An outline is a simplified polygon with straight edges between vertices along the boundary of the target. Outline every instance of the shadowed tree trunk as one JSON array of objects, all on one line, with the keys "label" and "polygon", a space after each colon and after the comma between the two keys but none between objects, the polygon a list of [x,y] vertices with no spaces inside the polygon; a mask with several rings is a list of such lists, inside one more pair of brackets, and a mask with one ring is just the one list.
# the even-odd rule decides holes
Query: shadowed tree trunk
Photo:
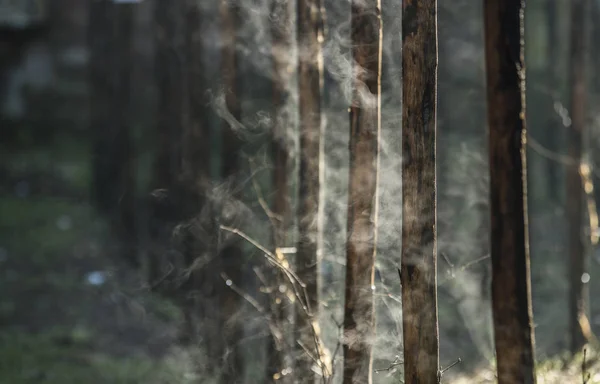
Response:
[{"label": "shadowed tree trunk", "polygon": [[149,208],[150,212],[149,233],[152,240],[149,258],[149,279],[151,286],[161,293],[165,293],[179,305],[184,313],[184,322],[180,331],[179,340],[187,344],[191,343],[194,335],[192,314],[193,310],[182,289],[173,290],[164,279],[168,271],[163,260],[173,247],[173,229],[184,220],[185,210],[190,209],[183,200],[181,179],[183,172],[183,149],[184,133],[188,128],[188,106],[185,29],[185,4],[180,2],[174,4],[167,0],[157,0],[154,8],[155,36],[155,75],[157,83],[156,152],[154,163],[152,185],[153,190]]},{"label": "shadowed tree trunk", "polygon": [[90,55],[91,107],[90,115],[93,140],[93,167],[92,200],[97,208],[107,217],[118,243],[117,256],[135,267],[139,266],[136,247],[137,239],[135,220],[135,172],[131,120],[131,84],[133,32],[133,4],[116,4],[108,0],[93,1],[90,6],[89,33]]},{"label": "shadowed tree trunk", "polygon": [[[557,2],[556,0],[548,0],[546,6],[547,20],[548,52],[547,69],[548,81],[552,90],[551,101],[556,101],[561,99],[561,91],[562,89],[560,81],[561,73],[559,63],[561,59],[560,50],[560,41]],[[552,159],[545,159],[548,176],[548,181],[547,188],[553,204],[559,204],[561,195],[560,191],[557,187],[560,183],[559,165]],[[548,128],[547,141],[548,149],[554,152],[558,152],[560,148],[561,129],[559,116],[555,113],[551,113],[547,120]]]},{"label": "shadowed tree trunk", "polygon": [[436,143],[437,43],[437,0],[403,0],[403,55],[402,59],[403,79],[403,114],[402,137],[403,154],[402,177],[403,214],[402,233],[402,265],[401,269],[404,351],[404,374],[406,383],[438,383],[439,343],[437,296],[436,193],[435,147]]},{"label": "shadowed tree trunk", "polygon": [[[319,356],[313,333],[316,328],[312,325],[318,323],[318,236],[321,229],[318,217],[321,182],[320,178],[322,126],[321,117],[321,88],[322,76],[321,59],[322,55],[320,39],[323,35],[321,5],[319,0],[297,0],[298,76],[300,148],[298,228],[298,240],[296,260],[298,275],[305,284],[308,297],[306,310],[298,309],[296,319],[297,339],[314,357]],[[313,362],[304,349],[297,346],[295,378],[304,382],[314,381],[312,369]]]},{"label": "shadowed tree trunk", "polygon": [[[222,84],[225,94],[225,106],[228,112],[235,120],[240,121],[241,115],[239,66],[236,49],[237,39],[237,28],[242,22],[240,15],[239,0],[220,0],[219,6],[222,44],[221,55],[221,66]],[[239,344],[243,336],[243,323],[238,313],[242,308],[242,299],[237,293],[227,287],[221,287],[221,303],[224,346],[226,350],[223,363],[223,374],[221,380],[222,384],[240,383],[243,376],[243,358],[241,348]],[[221,150],[221,177],[232,183],[234,191],[240,190],[235,184],[240,168],[240,158],[242,143],[229,122],[223,120],[221,130],[222,145]],[[240,242],[235,240],[220,250],[219,259],[223,271],[234,284],[241,285],[243,277],[243,254]],[[241,192],[234,192],[229,198],[236,199],[241,198]]]},{"label": "shadowed tree trunk", "polygon": [[569,262],[570,270],[569,274],[570,290],[569,296],[570,348],[571,352],[575,353],[580,351],[586,342],[582,321],[587,319],[586,315],[588,307],[589,286],[581,280],[586,270],[586,248],[584,244],[583,222],[584,208],[582,182],[580,171],[582,152],[582,140],[584,136],[586,121],[586,48],[588,14],[590,9],[588,0],[571,0],[571,42],[570,65],[570,111],[571,123],[568,133],[568,155],[575,163],[567,166],[566,175],[566,197],[567,204],[566,209],[569,228]]},{"label": "shadowed tree trunk", "polygon": [[[286,0],[274,0],[271,7],[272,36],[273,42],[272,52],[274,69],[273,82],[274,125],[272,129],[273,185],[275,193],[273,200],[272,210],[276,217],[272,222],[274,226],[273,233],[274,247],[279,248],[290,246],[291,211],[290,192],[288,176],[291,171],[289,155],[289,145],[288,132],[293,126],[293,120],[288,107],[290,100],[290,86],[292,62],[291,55],[293,44],[292,17],[294,9],[294,3]],[[287,286],[283,274],[277,270],[273,270],[272,294],[268,298],[271,309],[271,338],[269,342],[267,353],[267,378],[283,383],[291,382],[291,377],[287,369],[289,353],[288,338],[292,313],[285,292],[280,291],[279,286]]]},{"label": "shadowed tree trunk", "polygon": [[527,216],[526,169],[525,86],[524,51],[524,0],[489,0],[484,3],[485,44],[489,138],[492,281],[492,300],[498,379],[499,383],[535,383],[534,360],[534,338],[532,330],[532,317]]},{"label": "shadowed tree trunk", "polygon": [[381,5],[379,0],[353,1],[351,7],[351,31],[352,55],[355,61],[352,104],[350,108],[350,149],[347,243],[345,301],[344,320],[344,365],[343,380],[344,384],[360,383],[372,383],[372,350],[375,333],[375,318],[373,290],[376,253],[377,195],[380,126],[382,32],[381,13]]}]

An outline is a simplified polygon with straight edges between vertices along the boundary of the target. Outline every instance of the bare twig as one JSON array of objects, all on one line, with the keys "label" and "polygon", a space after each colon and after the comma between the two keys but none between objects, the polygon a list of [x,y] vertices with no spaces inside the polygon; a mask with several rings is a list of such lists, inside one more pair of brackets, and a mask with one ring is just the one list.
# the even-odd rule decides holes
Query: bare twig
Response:
[{"label": "bare twig", "polygon": [[374,371],[375,373],[388,372],[395,370],[396,367],[401,365],[405,363],[404,362],[397,354],[394,360],[388,367],[380,369],[377,369]]},{"label": "bare twig", "polygon": [[584,348],[583,351],[582,371],[582,384],[587,384],[589,381],[591,377],[591,372],[590,374],[587,370],[586,358],[587,350],[588,349]]},{"label": "bare twig", "polygon": [[246,293],[241,290],[225,273],[221,273],[221,276],[227,286],[247,301],[251,305],[261,314],[266,315],[265,309],[252,297]]},{"label": "bare twig", "polygon": [[[296,299],[308,320],[315,345],[315,350],[318,354],[318,358],[308,352],[307,348],[298,341],[299,345],[306,351],[308,355],[321,369],[323,383],[328,383],[328,379],[332,379],[332,375],[327,368],[327,364],[322,360],[321,349],[324,348],[319,333],[316,328],[313,319],[313,315],[308,304],[308,294],[306,290],[306,286],[297,275],[289,267],[287,260],[279,260],[278,256],[282,256],[283,252],[279,251],[277,256],[239,229],[221,225],[220,228],[225,231],[232,233],[240,237],[262,252],[268,261],[283,272],[292,288]],[[264,309],[259,305],[252,305],[261,313],[265,313]],[[248,302],[251,297],[243,294],[238,288],[237,293],[242,295]],[[233,283],[229,286],[233,288]],[[300,294],[298,286],[302,292]]]},{"label": "bare twig", "polygon": [[459,357],[456,361],[447,367],[445,368],[440,369],[439,372],[438,376],[440,380],[444,373],[446,372],[455,366],[461,363],[462,361],[463,360]]}]

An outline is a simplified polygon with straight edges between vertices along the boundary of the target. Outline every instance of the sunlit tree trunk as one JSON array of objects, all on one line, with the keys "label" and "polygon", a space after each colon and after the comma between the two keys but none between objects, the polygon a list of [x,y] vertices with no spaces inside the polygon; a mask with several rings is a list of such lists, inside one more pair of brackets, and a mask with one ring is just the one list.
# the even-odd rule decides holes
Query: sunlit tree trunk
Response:
[{"label": "sunlit tree trunk", "polygon": [[[239,68],[236,46],[238,37],[237,28],[243,22],[240,18],[240,0],[220,0],[219,6],[221,38],[222,43],[221,54],[221,72],[225,101],[225,106],[229,114],[238,122],[241,118],[240,81],[238,72]],[[238,293],[226,287],[222,287],[221,291],[222,318],[224,345],[226,352],[224,356],[222,384],[238,383],[242,378],[244,365],[240,342],[243,336],[243,323],[237,314],[242,308],[242,300]],[[234,183],[240,170],[240,158],[242,143],[229,122],[223,120],[221,128],[221,178]],[[234,284],[241,284],[243,277],[243,252],[239,241],[234,241],[220,250],[219,259],[222,270]],[[239,200],[241,193],[235,193],[231,198]]]},{"label": "sunlit tree trunk", "polygon": [[575,163],[567,166],[566,175],[566,197],[567,204],[566,209],[569,228],[569,281],[570,285],[569,302],[569,318],[571,342],[570,347],[572,353],[579,352],[585,343],[586,339],[583,326],[587,320],[587,316],[589,289],[587,283],[582,280],[586,269],[586,248],[583,241],[586,236],[583,230],[583,222],[584,208],[582,182],[580,171],[582,155],[582,140],[584,136],[586,121],[586,93],[587,89],[586,80],[586,60],[587,56],[586,47],[588,14],[590,9],[588,0],[572,0],[571,5],[571,42],[570,65],[570,111],[571,123],[568,134],[568,155]]},{"label": "sunlit tree trunk", "polygon": [[[274,71],[273,78],[273,93],[274,115],[272,132],[273,184],[274,194],[272,206],[272,210],[275,217],[272,221],[274,246],[280,248],[289,246],[291,222],[291,198],[289,184],[289,177],[291,170],[291,162],[289,157],[290,141],[288,137],[294,125],[289,107],[290,99],[290,85],[293,65],[292,58],[293,43],[292,18],[294,7],[294,3],[286,0],[274,0],[271,7],[272,36],[273,42],[272,50]],[[267,355],[267,379],[273,379],[280,383],[290,382],[291,378],[287,370],[289,362],[290,352],[288,344],[288,334],[291,329],[290,325],[292,313],[286,294],[279,289],[280,286],[287,286],[284,275],[279,271],[273,270],[272,293],[268,299],[271,307],[271,330],[272,336],[268,346]]]},{"label": "sunlit tree trunk", "polygon": [[381,124],[381,71],[382,37],[381,5],[379,0],[371,0],[367,2],[353,1],[351,7],[351,31],[352,55],[355,62],[352,105],[350,107],[350,151],[347,241],[345,303],[344,320],[344,364],[343,383],[372,383],[372,351],[375,333],[374,286],[375,259],[376,255],[377,191],[379,156],[379,140]]},{"label": "sunlit tree trunk", "polygon": [[90,116],[93,139],[93,166],[92,199],[97,208],[107,217],[118,244],[117,254],[123,260],[134,266],[139,266],[136,247],[135,202],[135,158],[132,137],[131,98],[132,47],[133,33],[133,4],[116,4],[107,0],[91,2],[89,32],[90,60],[91,104]]},{"label": "sunlit tree trunk", "polygon": [[[318,219],[321,182],[320,177],[322,128],[321,107],[322,57],[320,40],[323,32],[320,0],[297,0],[298,77],[299,109],[300,150],[298,218],[298,240],[296,260],[298,274],[306,286],[308,301],[304,310],[298,308],[296,319],[297,339],[315,357],[319,356],[313,332],[318,330],[318,295],[318,238],[320,229]],[[297,364],[294,373],[295,378],[304,382],[312,382],[312,361],[303,348],[297,348]]]},{"label": "sunlit tree trunk", "polygon": [[436,176],[435,161],[436,139],[437,47],[437,0],[403,0],[403,55],[402,59],[403,77],[403,114],[402,137],[403,144],[402,189],[403,193],[402,258],[401,272],[404,348],[404,371],[406,383],[438,383],[439,342],[437,296],[436,196]]},{"label": "sunlit tree trunk", "polygon": [[492,279],[492,300],[498,379],[498,383],[535,383],[534,360],[534,338],[532,330],[532,317],[527,217],[525,95],[524,40],[524,2],[520,0],[488,0],[484,2],[485,42],[489,136]]}]

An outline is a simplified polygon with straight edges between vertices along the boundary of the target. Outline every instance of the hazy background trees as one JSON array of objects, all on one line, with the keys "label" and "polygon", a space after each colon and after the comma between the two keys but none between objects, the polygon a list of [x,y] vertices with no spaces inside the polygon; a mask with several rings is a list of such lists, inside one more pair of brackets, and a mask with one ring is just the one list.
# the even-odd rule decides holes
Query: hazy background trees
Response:
[{"label": "hazy background trees", "polygon": [[[340,382],[344,352],[339,343],[343,316],[349,195],[350,173],[350,122],[348,113],[355,87],[350,1],[312,1],[311,25],[298,25],[298,3],[284,10],[279,1],[181,1],[145,0],[136,4],[75,0],[0,1],[0,288],[7,293],[0,298],[1,354],[8,363],[0,369],[0,379],[9,382],[152,382],[161,383],[202,382],[207,376],[222,382],[269,382],[264,376],[296,378],[293,374],[297,360],[307,356],[292,334],[301,327],[303,296],[286,272],[277,273],[262,251],[222,227],[238,229],[272,253],[279,266],[308,267],[314,287],[310,299],[322,345],[306,345],[317,350],[322,362],[310,361],[316,378],[328,369]],[[486,127],[483,2],[438,0],[439,38],[437,172],[440,366],[446,367],[460,357],[463,362],[443,375],[449,382],[490,366],[493,356],[490,282],[488,143]],[[581,157],[591,165],[591,181],[599,181],[595,169],[598,135],[595,39],[588,37],[588,72],[577,71],[571,63],[571,2],[548,0],[528,0],[525,14],[526,30],[529,219],[533,307],[538,361],[553,358],[569,348],[569,225],[582,240],[589,262],[581,284],[596,293],[598,265],[591,243],[589,211],[582,209],[578,228],[566,217],[566,185],[583,185],[574,171],[571,182],[565,176],[574,166],[566,144],[576,118],[585,125]],[[377,328],[372,343],[374,382],[397,382],[403,375],[401,296],[399,279],[402,221],[402,40],[402,1],[382,0],[381,118],[377,246],[373,296]],[[311,56],[312,96],[302,102],[298,89],[303,27],[323,34],[312,34],[322,59]],[[320,109],[310,128],[319,132],[319,143],[310,154],[302,152],[300,104]],[[583,75],[588,103],[578,116],[571,105],[572,72]],[[598,295],[590,294],[588,319],[592,331],[600,328]],[[304,224],[311,232],[310,264],[299,258],[304,240],[297,231]],[[301,180],[315,187],[309,201],[300,191]],[[301,157],[315,168],[301,179]],[[297,216],[303,201],[309,221],[300,222]],[[591,12],[598,12],[598,2],[589,0]]]}]

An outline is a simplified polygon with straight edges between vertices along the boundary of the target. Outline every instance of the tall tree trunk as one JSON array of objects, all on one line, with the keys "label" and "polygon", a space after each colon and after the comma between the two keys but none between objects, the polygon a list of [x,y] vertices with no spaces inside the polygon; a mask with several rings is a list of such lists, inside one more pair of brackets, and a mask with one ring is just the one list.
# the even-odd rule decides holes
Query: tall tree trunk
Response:
[{"label": "tall tree trunk", "polygon": [[582,154],[582,140],[584,136],[586,121],[586,53],[587,25],[589,9],[589,0],[572,0],[571,5],[571,30],[570,83],[571,123],[568,134],[568,156],[574,160],[574,164],[567,167],[566,174],[567,213],[569,229],[569,280],[570,284],[569,307],[570,334],[571,338],[570,348],[573,353],[579,352],[587,340],[580,322],[586,318],[588,303],[588,285],[582,281],[582,277],[586,270],[586,248],[583,242],[584,236],[582,224],[584,211],[582,181],[580,173],[580,169]]},{"label": "tall tree trunk", "polygon": [[[184,128],[184,117],[187,104],[185,96],[185,89],[186,80],[184,62],[181,56],[184,50],[183,11],[181,7],[173,4],[167,0],[157,0],[155,6],[154,22],[155,55],[155,75],[157,83],[156,140],[156,145],[157,152],[154,158],[152,187],[155,191],[155,198],[151,200],[150,211],[150,237],[162,246],[170,243],[171,235],[171,228],[179,218],[176,194],[177,183],[182,171],[182,151],[181,146]],[[162,276],[160,261],[163,256],[160,250],[155,254],[151,255],[149,262],[149,279],[151,284],[156,284]]]},{"label": "tall tree trunk", "polygon": [[373,295],[377,232],[377,191],[379,156],[379,140],[381,125],[381,73],[382,39],[381,0],[359,1],[354,0],[351,6],[351,29],[352,55],[355,61],[352,105],[350,109],[350,154],[347,240],[345,304],[344,317],[344,369],[343,384],[372,383],[372,347],[374,342],[375,322],[374,299]]},{"label": "tall tree trunk", "polygon": [[[225,92],[225,106],[233,118],[239,121],[241,117],[239,66],[236,49],[237,39],[237,27],[241,24],[240,11],[238,0],[231,1],[221,0],[219,6],[221,29],[221,37],[223,44],[221,51],[222,84]],[[224,345],[229,351],[225,356],[223,367],[222,384],[240,383],[243,376],[243,358],[241,349],[239,345],[243,335],[243,325],[237,313],[242,309],[242,299],[237,293],[223,286],[221,290],[222,317]],[[230,125],[225,120],[222,124],[221,175],[224,179],[234,182],[240,170],[240,156],[242,143]],[[239,242],[235,241],[226,246],[220,251],[219,258],[224,273],[236,284],[241,284],[243,277],[243,253]],[[241,193],[237,193],[230,197],[236,199],[241,198]]]},{"label": "tall tree trunk", "polygon": [[[561,60],[560,49],[560,43],[557,2],[556,0],[548,0],[546,6],[547,19],[548,43],[547,73],[552,93],[550,101],[552,102],[560,100],[562,87],[560,81],[560,67],[557,63]],[[546,159],[546,167],[548,174],[548,181],[547,188],[553,204],[559,203],[561,195],[557,187],[560,183],[559,167],[553,159]],[[547,141],[549,149],[554,152],[558,152],[560,147],[560,133],[559,116],[551,113],[547,119],[548,123],[548,136]],[[549,109],[554,105],[548,104]]]},{"label": "tall tree trunk", "polygon": [[[320,174],[322,129],[321,112],[322,55],[320,42],[323,36],[323,22],[321,14],[321,5],[319,0],[297,0],[298,73],[300,152],[298,225],[298,242],[296,260],[299,278],[306,284],[308,299],[305,309],[298,309],[296,318],[297,340],[315,357],[320,356],[312,333],[317,330],[319,301],[318,296],[318,240],[320,225],[318,217],[321,185]],[[299,347],[295,374],[295,378],[310,382],[314,380],[311,368],[313,362],[304,349]]]},{"label": "tall tree trunk", "polygon": [[192,313],[185,295],[181,290],[174,291],[158,282],[162,282],[167,273],[163,259],[170,249],[174,247],[172,240],[173,228],[183,220],[183,211],[187,208],[181,200],[181,178],[183,171],[183,155],[182,144],[188,121],[186,114],[188,110],[185,36],[184,21],[185,8],[181,2],[175,4],[167,0],[157,0],[154,8],[155,36],[155,75],[157,83],[156,139],[155,146],[157,152],[154,158],[152,187],[154,191],[150,204],[149,235],[153,242],[150,246],[149,275],[150,285],[165,293],[179,305],[184,313],[184,323],[179,335],[180,341],[187,343],[192,343],[193,327]]},{"label": "tall tree trunk", "polygon": [[402,246],[402,265],[401,270],[404,350],[405,383],[438,383],[439,343],[437,295],[436,192],[436,177],[435,160],[436,138],[437,46],[437,0],[403,0],[403,55],[402,59],[403,77],[403,115],[402,138],[403,145],[402,186],[403,205]]},{"label": "tall tree trunk", "polygon": [[534,383],[534,338],[532,330],[532,317],[527,217],[525,95],[524,40],[524,0],[487,0],[484,6],[485,50],[487,77],[487,91],[489,138],[492,278],[492,299],[498,378],[498,383]]},{"label": "tall tree trunk", "polygon": [[[271,7],[272,33],[273,44],[272,51],[274,71],[273,84],[274,123],[272,135],[273,179],[274,194],[272,212],[276,215],[273,231],[274,247],[279,248],[288,246],[290,241],[291,211],[290,192],[288,176],[290,171],[288,131],[293,125],[288,106],[290,99],[291,62],[290,58],[293,46],[293,34],[292,27],[293,3],[286,0],[274,0]],[[271,307],[271,339],[268,346],[267,378],[272,378],[278,382],[288,383],[292,376],[286,376],[289,353],[287,342],[291,313],[285,293],[279,290],[280,285],[286,286],[285,278],[280,271],[275,270],[271,275],[273,276],[272,293],[269,299]]]},{"label": "tall tree trunk", "polygon": [[117,253],[118,257],[135,267],[139,266],[136,247],[135,202],[135,174],[131,119],[131,88],[133,21],[133,4],[115,4],[109,0],[93,1],[90,7],[89,41],[91,56],[90,60],[91,106],[90,116],[93,139],[93,176],[92,199],[97,208],[106,215],[117,239],[118,248]]}]

